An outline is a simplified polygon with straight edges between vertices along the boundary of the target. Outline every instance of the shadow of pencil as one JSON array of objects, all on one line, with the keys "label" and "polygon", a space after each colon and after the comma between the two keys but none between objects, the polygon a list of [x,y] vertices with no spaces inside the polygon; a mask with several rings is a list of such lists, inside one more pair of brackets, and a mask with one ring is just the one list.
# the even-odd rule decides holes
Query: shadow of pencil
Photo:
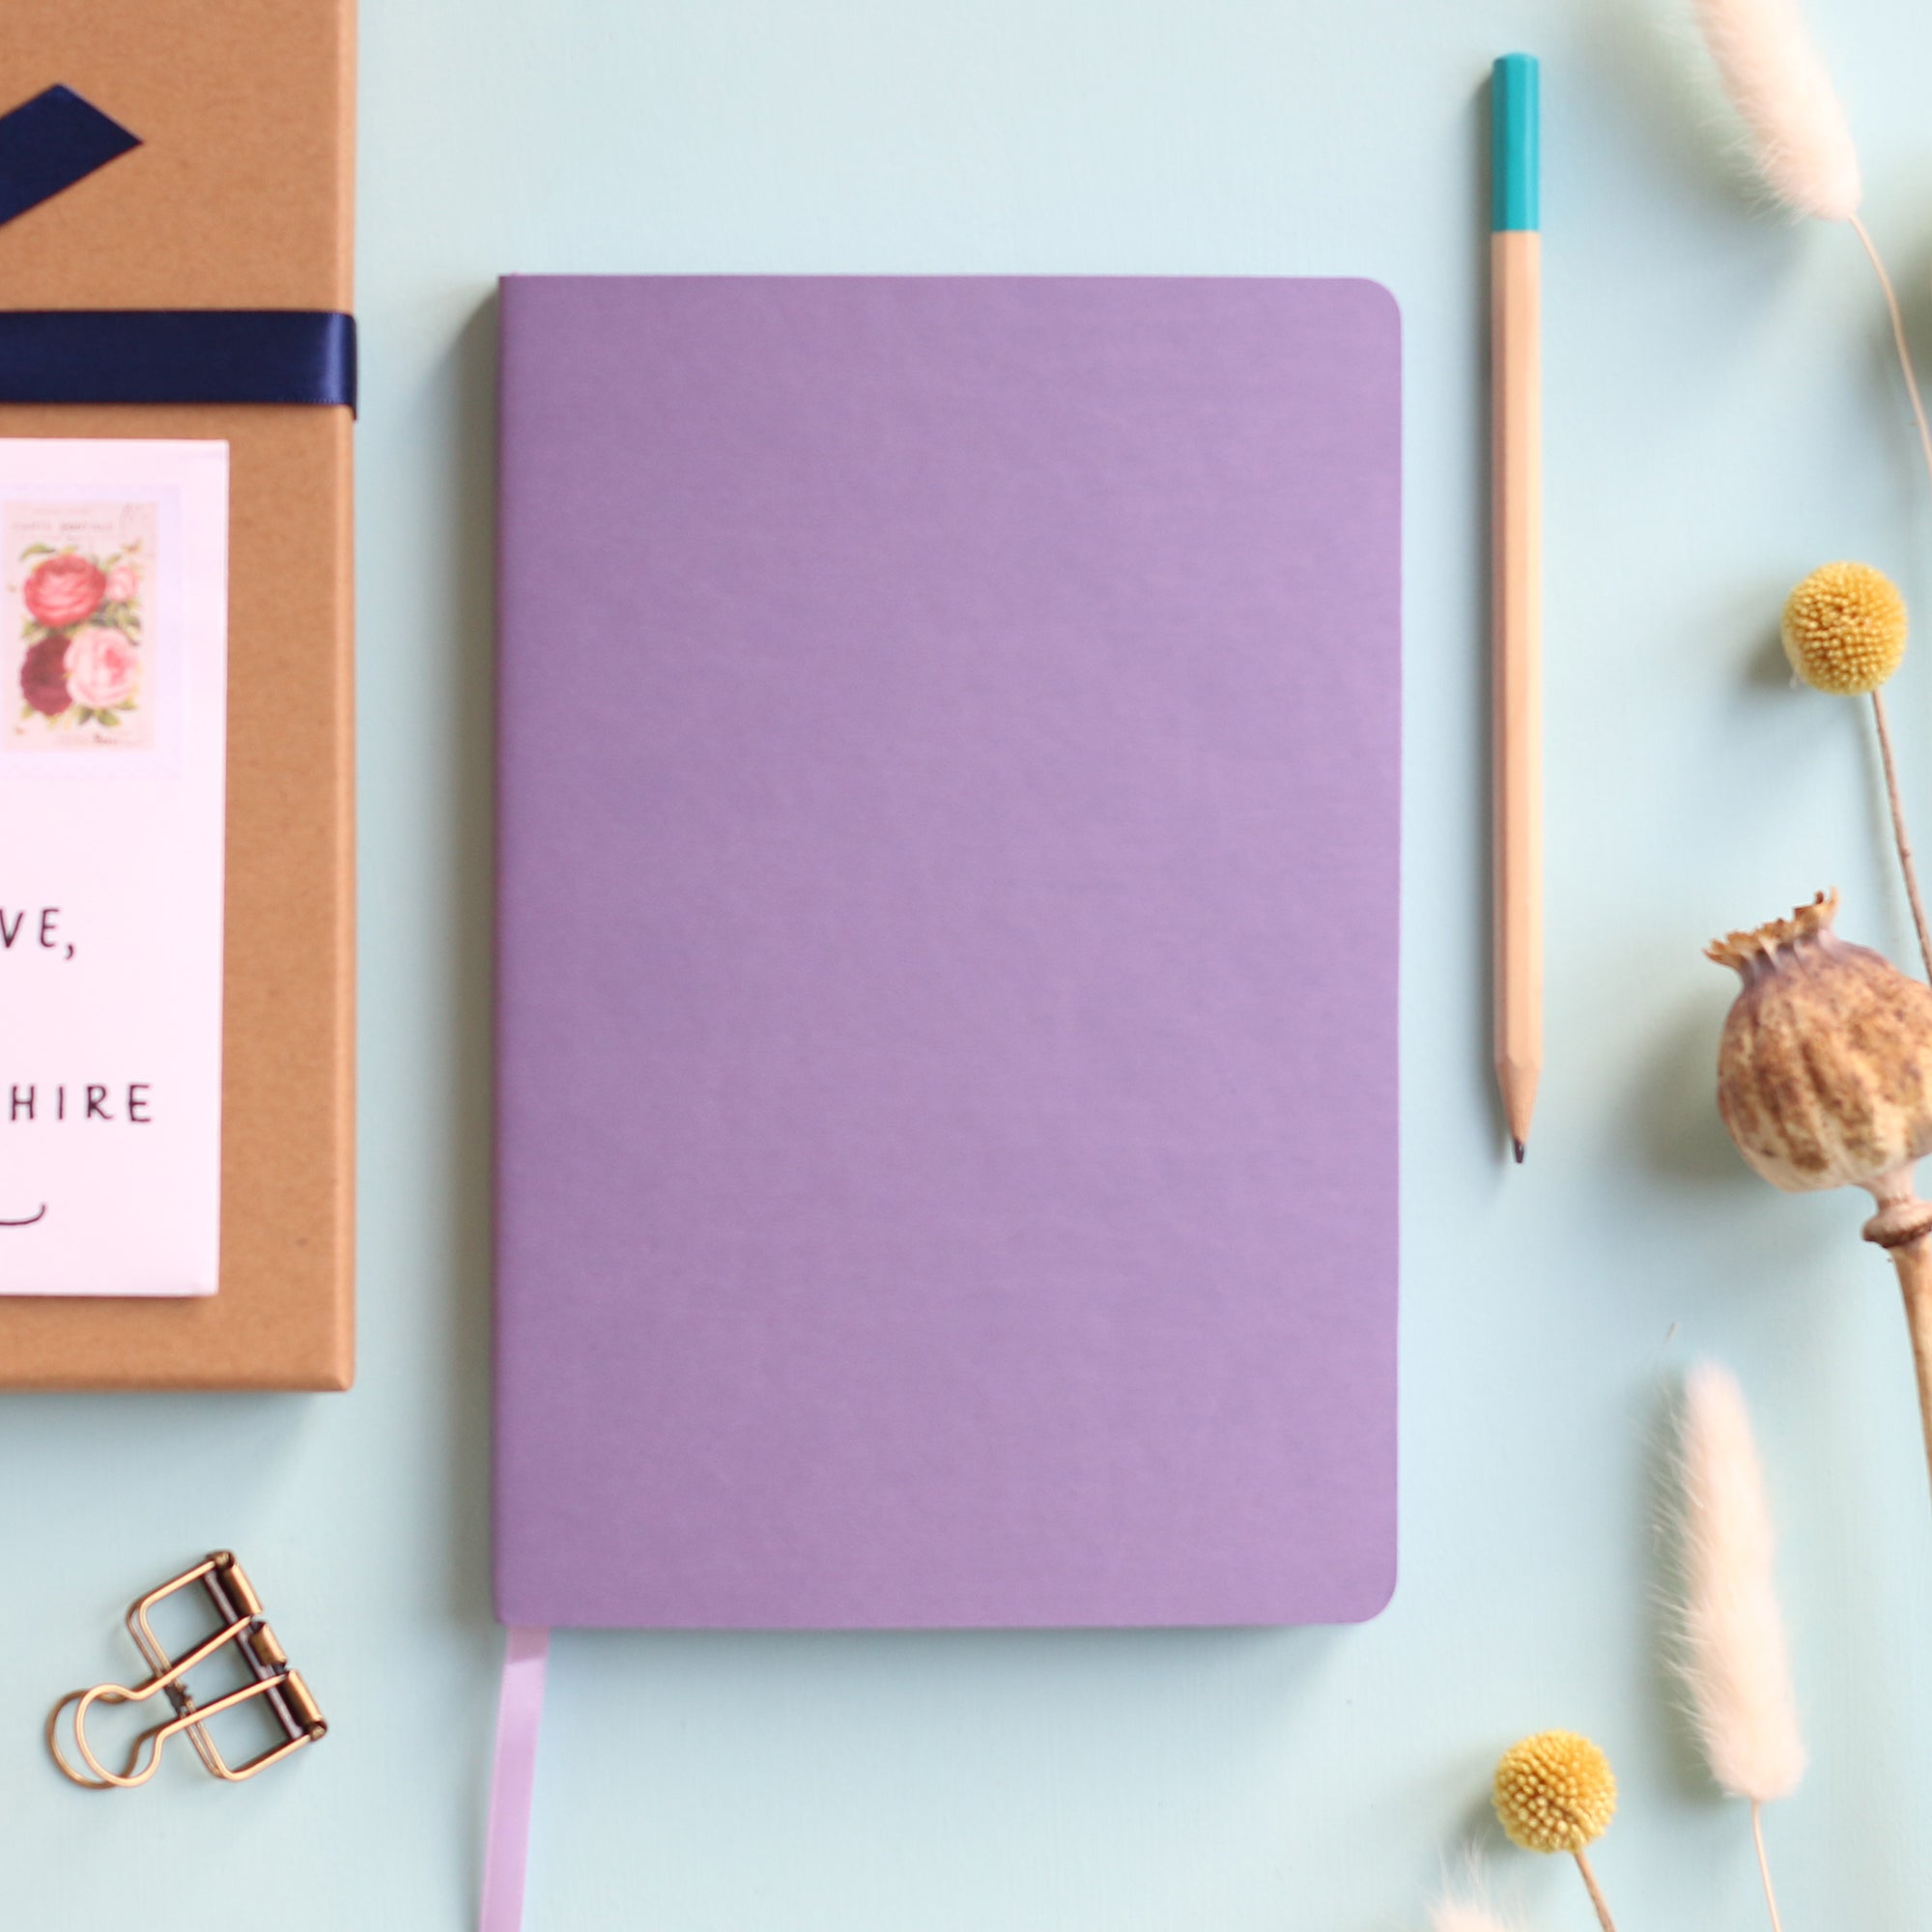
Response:
[{"label": "shadow of pencil", "polygon": [[1465,729],[1479,749],[1478,782],[1470,814],[1470,876],[1479,881],[1477,937],[1479,961],[1470,980],[1477,997],[1467,1036],[1475,1047],[1474,1076],[1487,1098],[1497,1166],[1506,1170],[1513,1164],[1512,1141],[1494,1066],[1492,983],[1497,968],[1495,937],[1496,898],[1492,837],[1494,761],[1497,754],[1493,713],[1492,660],[1493,595],[1492,562],[1493,516],[1488,481],[1493,460],[1492,420],[1492,387],[1489,320],[1492,178],[1490,114],[1492,82],[1486,74],[1465,99],[1463,135],[1467,176],[1464,203],[1470,213],[1469,244],[1485,304],[1481,324],[1471,336],[1478,415],[1474,427],[1476,461],[1471,472],[1481,477],[1469,554],[1475,582],[1483,587],[1474,607],[1479,615],[1472,645],[1474,675],[1469,679],[1470,714]]}]

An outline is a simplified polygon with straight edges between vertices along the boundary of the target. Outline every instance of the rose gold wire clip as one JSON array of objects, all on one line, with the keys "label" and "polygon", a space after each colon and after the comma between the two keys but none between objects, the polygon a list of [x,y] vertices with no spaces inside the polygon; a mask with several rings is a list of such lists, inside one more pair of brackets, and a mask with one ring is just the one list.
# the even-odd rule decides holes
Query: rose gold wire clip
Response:
[{"label": "rose gold wire clip", "polygon": [[[64,1696],[47,1719],[47,1741],[59,1769],[75,1783],[94,1789],[139,1786],[155,1775],[167,1738],[185,1732],[208,1771],[226,1781],[243,1780],[327,1734],[327,1723],[300,1675],[290,1667],[287,1656],[266,1620],[258,1594],[231,1552],[219,1551],[133,1603],[126,1616],[128,1630],[155,1675],[134,1689],[107,1683]],[[97,1758],[86,1738],[86,1717],[97,1703],[138,1703],[162,1692],[177,1715],[136,1736],[122,1772],[110,1772]],[[213,1604],[220,1628],[178,1660],[170,1656],[155,1634],[147,1614],[157,1603],[199,1583]],[[205,1726],[211,1718],[260,1697],[284,1737],[238,1766],[226,1763]],[[187,1674],[232,1644],[252,1681],[221,1695],[198,1703],[185,1682]],[[74,1769],[60,1747],[61,1720],[71,1707],[72,1739],[87,1773]]]}]

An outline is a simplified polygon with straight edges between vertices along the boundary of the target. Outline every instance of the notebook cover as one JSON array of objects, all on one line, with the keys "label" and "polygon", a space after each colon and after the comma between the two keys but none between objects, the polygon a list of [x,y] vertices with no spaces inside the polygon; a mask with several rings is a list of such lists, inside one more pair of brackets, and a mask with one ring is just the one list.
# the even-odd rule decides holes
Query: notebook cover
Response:
[{"label": "notebook cover", "polygon": [[1399,745],[1399,318],[1385,291],[1350,280],[545,277],[504,283],[501,371],[496,1563],[497,1614],[513,1625],[783,1628],[1268,1624],[1366,1618],[1388,1598],[1395,1562]]},{"label": "notebook cover", "polygon": [[[0,406],[0,436],[223,438],[231,444],[230,680],[220,1292],[200,1300],[0,1300],[0,1388],[344,1388],[353,1368],[354,900],[351,422],[344,409]],[[348,0],[10,0],[0,10],[0,111],[63,83],[139,136],[143,144],[0,228],[0,304],[17,308],[271,307],[350,309],[353,244],[354,12]]]}]

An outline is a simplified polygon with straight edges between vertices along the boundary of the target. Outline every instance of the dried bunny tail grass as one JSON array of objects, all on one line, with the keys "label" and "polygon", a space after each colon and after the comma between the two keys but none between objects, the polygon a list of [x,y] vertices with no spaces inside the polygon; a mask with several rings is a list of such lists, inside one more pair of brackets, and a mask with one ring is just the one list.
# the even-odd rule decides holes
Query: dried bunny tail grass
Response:
[{"label": "dried bunny tail grass", "polygon": [[1852,220],[1861,201],[1861,181],[1858,156],[1842,108],[1827,70],[1813,46],[1794,0],[1695,0],[1698,23],[1726,93],[1747,129],[1756,169],[1777,199],[1798,213],[1829,220]]},{"label": "dried bunny tail grass", "polygon": [[1798,1785],[1805,1767],[1783,1618],[1774,1580],[1775,1535],[1759,1457],[1742,1390],[1727,1370],[1705,1363],[1693,1369],[1686,1382],[1681,1439],[1683,1600],[1679,1666],[1689,1689],[1699,1736],[1714,1777],[1722,1789],[1756,1805],[1787,1797]]},{"label": "dried bunny tail grass", "polygon": [[1524,1932],[1520,1916],[1513,1911],[1506,1913],[1495,1903],[1487,1864],[1475,1845],[1468,1845],[1444,1876],[1441,1890],[1429,1912],[1430,1932]]},{"label": "dried bunny tail grass", "polygon": [[1480,1900],[1459,1896],[1443,1899],[1433,1906],[1429,1916],[1430,1932],[1520,1932],[1518,1927]]}]

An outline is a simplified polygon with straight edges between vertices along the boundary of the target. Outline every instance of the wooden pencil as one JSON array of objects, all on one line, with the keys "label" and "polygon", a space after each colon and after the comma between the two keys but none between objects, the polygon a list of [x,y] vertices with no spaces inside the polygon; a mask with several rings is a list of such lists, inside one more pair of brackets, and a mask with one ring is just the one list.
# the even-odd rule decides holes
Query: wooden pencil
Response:
[{"label": "wooden pencil", "polygon": [[1528,55],[1511,54],[1495,61],[1492,76],[1492,862],[1494,1060],[1507,1126],[1518,1163],[1524,1155],[1543,1059],[1543,851],[1542,821],[1540,233],[1538,63]]}]

